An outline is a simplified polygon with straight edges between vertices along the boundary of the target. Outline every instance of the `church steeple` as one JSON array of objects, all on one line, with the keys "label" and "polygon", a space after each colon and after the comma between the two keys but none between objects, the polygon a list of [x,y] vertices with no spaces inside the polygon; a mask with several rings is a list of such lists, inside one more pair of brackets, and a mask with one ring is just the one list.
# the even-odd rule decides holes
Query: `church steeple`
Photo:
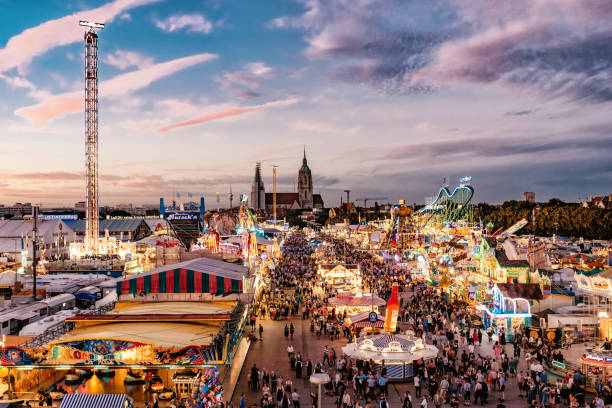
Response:
[{"label": "church steeple", "polygon": [[313,208],[313,195],[312,178],[311,171],[308,166],[306,157],[305,146],[304,147],[304,151],[303,162],[298,174],[298,190],[300,202],[300,206],[304,209],[309,209]]},{"label": "church steeple", "polygon": [[300,169],[300,173],[306,173],[310,174],[310,170],[308,166],[307,161],[305,147],[304,145],[304,151],[302,167]]}]

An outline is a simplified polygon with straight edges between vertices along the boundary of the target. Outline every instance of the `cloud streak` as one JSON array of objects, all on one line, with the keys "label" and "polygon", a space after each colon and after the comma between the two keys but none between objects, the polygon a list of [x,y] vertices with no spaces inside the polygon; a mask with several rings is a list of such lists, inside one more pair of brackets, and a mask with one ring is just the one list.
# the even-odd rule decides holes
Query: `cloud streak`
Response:
[{"label": "cloud streak", "polygon": [[286,100],[281,100],[258,105],[231,108],[216,112],[204,115],[199,117],[165,126],[158,129],[159,132],[166,132],[178,128],[196,125],[207,122],[227,117],[234,116],[257,111],[265,110],[271,108],[291,105],[299,102],[299,99],[290,99]]},{"label": "cloud streak", "polygon": [[200,14],[186,14],[171,16],[163,20],[156,20],[155,25],[162,30],[168,32],[173,32],[185,29],[189,32],[204,34],[209,34],[213,28],[213,23]]},{"label": "cloud streak", "polygon": [[47,21],[37,26],[25,30],[21,33],[10,38],[4,48],[0,49],[0,72],[5,72],[11,69],[27,64],[35,57],[45,53],[54,48],[83,40],[83,27],[78,25],[78,20],[88,20],[103,23],[107,23],[127,10],[140,6],[156,2],[160,0],[116,0],[94,9],[81,11],[56,19]]},{"label": "cloud streak", "polygon": [[[203,53],[155,64],[139,70],[121,74],[107,81],[101,86],[100,97],[116,97],[124,95],[136,90],[148,87],[153,82],[197,64],[218,58],[216,54]],[[71,113],[83,112],[84,106],[84,96],[82,92],[72,92],[63,94],[51,96],[40,103],[15,110],[16,115],[27,119],[36,126],[40,127],[55,119]]]}]

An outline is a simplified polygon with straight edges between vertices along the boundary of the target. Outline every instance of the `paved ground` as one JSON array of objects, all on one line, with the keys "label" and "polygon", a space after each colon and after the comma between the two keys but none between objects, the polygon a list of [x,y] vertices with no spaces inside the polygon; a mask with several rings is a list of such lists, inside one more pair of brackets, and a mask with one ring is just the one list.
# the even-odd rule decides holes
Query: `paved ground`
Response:
[{"label": "paved ground", "polygon": [[[263,340],[252,343],[233,397],[233,401],[237,407],[241,392],[245,394],[247,406],[259,404],[261,396],[260,392],[255,393],[248,389],[248,372],[255,363],[258,368],[264,368],[286,378],[290,375],[301,397],[301,407],[311,407],[310,392],[316,392],[316,386],[312,385],[305,379],[296,380],[294,372],[290,368],[286,350],[290,342],[294,347],[296,352],[302,352],[303,362],[310,358],[315,363],[322,360],[322,350],[326,344],[334,348],[339,357],[341,353],[341,348],[347,341],[343,339],[332,342],[323,337],[319,340],[309,332],[309,321],[295,318],[286,321],[273,321],[266,319],[261,321],[264,328]],[[414,389],[411,383],[390,383],[388,405],[393,408],[401,406],[401,397],[408,388],[414,397]],[[515,378],[510,378],[507,383],[504,404],[508,407],[527,406],[526,400],[519,397]],[[286,340],[283,333],[285,324],[293,321],[296,331],[293,340]],[[335,407],[335,396],[324,396],[322,400],[322,407]],[[489,393],[489,402],[485,407],[496,407],[498,395],[495,390]],[[493,354],[491,345],[487,344],[486,337],[479,353],[485,355]],[[520,360],[519,370],[527,369],[525,361]],[[507,345],[509,353],[511,351],[512,345]],[[431,401],[428,406],[433,407]],[[365,405],[362,399],[361,404]],[[379,406],[376,402],[374,406]]]}]

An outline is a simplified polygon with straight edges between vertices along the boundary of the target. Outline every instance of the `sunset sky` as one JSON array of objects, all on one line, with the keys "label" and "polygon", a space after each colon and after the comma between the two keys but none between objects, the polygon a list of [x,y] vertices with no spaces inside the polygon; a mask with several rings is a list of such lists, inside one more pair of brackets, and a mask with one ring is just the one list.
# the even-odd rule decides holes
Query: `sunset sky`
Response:
[{"label": "sunset sky", "polygon": [[293,191],[305,144],[316,192],[323,195],[326,205],[338,205],[343,189],[350,189],[352,198],[386,196],[392,201],[422,202],[436,191],[446,175],[455,183],[463,176],[472,176],[477,201],[499,202],[521,198],[522,191],[535,191],[537,201],[557,197],[575,202],[581,196],[612,194],[612,2],[604,0],[519,0],[492,2],[488,0],[171,0],[49,0],[35,3],[0,0],[0,204],[28,201],[48,205],[70,205],[84,199],[83,30],[77,23],[81,19],[107,24],[99,33],[100,77],[100,204],[153,204],[177,191],[205,196],[210,206],[219,190],[226,204],[230,182],[235,196],[250,189],[256,161],[261,161],[266,189],[271,191],[272,164],[279,165],[279,191]]}]

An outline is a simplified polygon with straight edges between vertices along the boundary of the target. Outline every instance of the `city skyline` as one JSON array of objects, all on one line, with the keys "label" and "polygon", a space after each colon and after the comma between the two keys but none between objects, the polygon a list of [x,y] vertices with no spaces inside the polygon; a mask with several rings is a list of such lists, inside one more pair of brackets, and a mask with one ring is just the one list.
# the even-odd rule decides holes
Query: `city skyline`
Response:
[{"label": "city skyline", "polygon": [[612,6],[599,1],[519,1],[492,8],[486,2],[337,0],[270,1],[262,4],[246,1],[171,2],[158,0],[119,0],[100,2],[45,2],[35,12],[15,4],[0,3],[0,127],[3,131],[0,172],[0,204],[30,201],[47,205],[71,205],[85,198],[84,160],[82,27],[77,26],[79,18],[108,24],[100,33],[100,205],[124,203],[147,204],[178,191],[206,196],[209,207],[220,190],[224,205],[231,183],[235,197],[250,190],[255,162],[261,161],[265,186],[271,186],[272,165],[279,165],[279,191],[293,190],[301,160],[302,146],[306,144],[315,193],[321,193],[327,205],[337,205],[346,188],[354,198],[380,196],[420,203],[436,192],[444,177],[451,176],[451,187],[465,175],[473,176],[477,201],[498,202],[521,198],[522,191],[535,191],[539,202],[555,197],[570,201],[591,195],[608,194],[611,183],[612,79]]}]

